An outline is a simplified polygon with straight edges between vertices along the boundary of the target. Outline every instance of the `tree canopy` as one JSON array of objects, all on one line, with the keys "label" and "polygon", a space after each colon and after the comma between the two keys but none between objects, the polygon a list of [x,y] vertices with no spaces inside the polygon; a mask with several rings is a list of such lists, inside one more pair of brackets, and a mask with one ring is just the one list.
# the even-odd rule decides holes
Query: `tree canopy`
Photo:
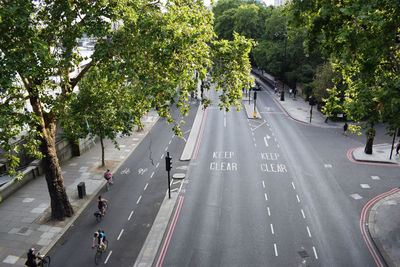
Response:
[{"label": "tree canopy", "polygon": [[[305,0],[295,0],[287,7],[292,19],[291,24],[295,27],[305,27],[307,37],[305,43],[309,50],[318,49],[322,51],[326,58],[330,59],[335,70],[341,73],[346,84],[345,99],[342,105],[349,119],[357,121],[365,120],[365,126],[370,129],[369,133],[373,133],[373,126],[379,122],[386,122],[390,132],[400,127],[400,68],[400,1],[371,1],[367,4],[363,1],[343,1],[335,2],[323,0],[315,1]],[[331,98],[327,101],[335,101],[335,98]]]},{"label": "tree canopy", "polygon": [[[132,107],[140,107],[135,110],[137,119],[150,108],[156,108],[160,116],[174,123],[174,129],[179,135],[179,122],[174,122],[170,113],[171,104],[176,105],[184,116],[188,111],[187,98],[190,92],[196,88],[196,72],[199,79],[204,80],[208,72],[221,91],[220,98],[221,108],[229,108],[232,104],[237,105],[241,95],[241,89],[248,85],[250,68],[248,53],[253,45],[252,41],[238,35],[229,41],[217,40],[213,28],[213,14],[204,6],[203,1],[176,0],[163,3],[159,1],[131,0],[110,1],[106,0],[85,1],[49,0],[37,1],[15,0],[5,0],[0,7],[0,73],[0,146],[9,153],[9,173],[14,174],[13,169],[18,163],[18,159],[11,152],[16,149],[12,141],[21,136],[28,141],[25,148],[28,152],[43,157],[44,169],[51,200],[52,217],[60,220],[72,215],[73,211],[66,194],[62,176],[55,149],[55,133],[56,125],[68,125],[72,122],[70,117],[66,115],[77,96],[77,85],[91,70],[98,66],[118,73],[117,80],[112,79],[106,80],[106,86],[129,85],[127,93],[132,95]],[[78,52],[79,39],[85,34],[95,42],[93,54],[87,57]],[[96,92],[96,88],[91,88],[87,92]],[[90,87],[82,83],[83,88]],[[206,105],[210,100],[203,100]]]}]

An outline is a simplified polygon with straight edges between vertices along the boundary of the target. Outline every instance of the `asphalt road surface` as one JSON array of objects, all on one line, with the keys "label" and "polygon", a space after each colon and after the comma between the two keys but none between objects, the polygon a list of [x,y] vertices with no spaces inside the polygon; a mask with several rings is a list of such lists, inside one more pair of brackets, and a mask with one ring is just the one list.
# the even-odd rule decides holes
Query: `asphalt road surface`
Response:
[{"label": "asphalt road surface", "polygon": [[176,218],[171,219],[169,230],[172,234],[168,242],[164,242],[154,263],[155,266],[371,266],[376,265],[366,245],[360,230],[360,219],[361,209],[370,198],[396,186],[396,168],[384,166],[358,165],[349,161],[346,156],[347,149],[364,144],[360,139],[342,136],[342,130],[316,127],[294,121],[285,115],[277,105],[276,96],[264,91],[258,94],[257,105],[263,119],[247,119],[245,112],[222,112],[211,106],[206,113],[206,120],[199,151],[191,162],[188,177],[176,209]]}]

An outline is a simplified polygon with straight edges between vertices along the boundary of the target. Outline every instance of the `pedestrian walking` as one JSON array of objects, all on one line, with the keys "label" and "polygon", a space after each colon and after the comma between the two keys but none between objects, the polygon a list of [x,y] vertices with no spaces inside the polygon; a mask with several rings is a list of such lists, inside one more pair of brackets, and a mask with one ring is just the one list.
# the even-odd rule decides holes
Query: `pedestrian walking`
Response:
[{"label": "pedestrian walking", "polygon": [[399,140],[396,146],[396,155],[399,155],[400,147],[400,140]]},{"label": "pedestrian walking", "polygon": [[348,125],[346,121],[343,127],[343,131],[344,129],[343,135],[347,135]]}]

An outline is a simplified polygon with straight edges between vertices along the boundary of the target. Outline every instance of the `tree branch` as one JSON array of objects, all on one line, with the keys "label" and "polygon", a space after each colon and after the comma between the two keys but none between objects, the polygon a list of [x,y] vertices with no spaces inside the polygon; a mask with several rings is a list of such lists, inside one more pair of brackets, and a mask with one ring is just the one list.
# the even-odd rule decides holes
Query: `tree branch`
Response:
[{"label": "tree branch", "polygon": [[70,80],[69,84],[70,84],[72,89],[76,86],[79,81],[80,81],[90,68],[94,65],[94,61],[92,59],[92,61],[85,65],[81,72],[74,78]]}]

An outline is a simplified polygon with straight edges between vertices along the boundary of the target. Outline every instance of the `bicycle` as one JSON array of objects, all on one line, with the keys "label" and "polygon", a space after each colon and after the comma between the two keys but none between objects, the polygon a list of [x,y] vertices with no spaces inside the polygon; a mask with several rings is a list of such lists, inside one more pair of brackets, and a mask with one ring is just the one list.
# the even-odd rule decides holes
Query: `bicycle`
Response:
[{"label": "bicycle", "polygon": [[104,253],[107,249],[108,245],[108,240],[104,240],[104,242],[103,240],[104,246],[100,246],[99,244],[96,244],[96,252],[95,257],[94,261],[95,259],[95,264],[97,265],[101,262],[103,251]]},{"label": "bicycle", "polygon": [[[102,220],[103,216],[104,216],[100,210],[97,210],[94,214],[95,218],[96,216],[96,221],[99,222]],[[105,215],[107,208],[108,210],[108,206],[107,202],[103,202],[104,209],[104,213]]]},{"label": "bicycle", "polygon": [[[114,179],[114,176],[112,176],[112,179],[108,179],[106,185],[106,191],[110,191],[109,190],[111,186],[112,185],[113,185],[115,177]],[[111,180],[113,180],[113,183],[111,183]]]},{"label": "bicycle", "polygon": [[40,255],[40,254],[38,251],[37,257],[39,261],[38,263],[38,267],[46,267],[50,266],[50,256],[46,255]]}]

